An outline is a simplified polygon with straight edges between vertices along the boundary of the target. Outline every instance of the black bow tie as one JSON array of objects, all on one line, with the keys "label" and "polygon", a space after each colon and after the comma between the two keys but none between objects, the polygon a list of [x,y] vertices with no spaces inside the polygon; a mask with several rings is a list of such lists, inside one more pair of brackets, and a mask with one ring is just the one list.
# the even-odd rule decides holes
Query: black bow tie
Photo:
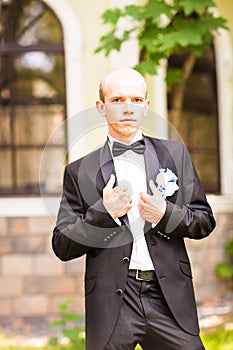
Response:
[{"label": "black bow tie", "polygon": [[112,149],[113,156],[115,157],[121,155],[125,152],[129,150],[131,150],[138,154],[143,154],[145,151],[145,144],[144,140],[139,140],[130,145],[127,145],[114,141]]}]

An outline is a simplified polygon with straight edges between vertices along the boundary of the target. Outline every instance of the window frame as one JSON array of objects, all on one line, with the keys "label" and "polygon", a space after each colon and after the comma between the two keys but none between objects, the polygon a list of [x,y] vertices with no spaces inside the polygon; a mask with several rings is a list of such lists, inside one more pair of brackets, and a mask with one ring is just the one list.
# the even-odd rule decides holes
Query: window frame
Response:
[{"label": "window frame", "polygon": [[[31,31],[35,22],[48,13],[55,17],[58,24],[59,36],[60,43],[48,42],[50,43],[39,42],[32,45],[22,45],[18,44],[19,36],[13,35],[12,24],[14,20],[14,4],[9,4],[9,8],[5,10],[7,14],[5,21],[6,26],[5,30],[6,34],[6,40],[3,41],[3,45],[1,45],[0,56],[7,65],[7,69],[9,73],[7,77],[7,88],[11,94],[11,97],[6,105],[2,107],[8,109],[9,123],[9,141],[0,145],[0,150],[3,152],[9,152],[10,156],[10,165],[11,179],[9,189],[3,186],[3,192],[1,193],[1,197],[5,196],[9,197],[14,196],[24,196],[29,197],[34,196],[38,196],[40,192],[40,185],[39,181],[40,177],[38,173],[38,180],[35,184],[32,179],[27,184],[31,186],[28,190],[20,184],[20,168],[16,165],[21,161],[19,157],[20,153],[31,151],[38,151],[42,154],[48,140],[41,144],[37,142],[17,142],[15,125],[19,115],[18,111],[23,108],[23,113],[28,114],[33,107],[35,97],[31,96],[33,98],[29,102],[23,99],[18,99],[18,95],[15,94],[14,89],[15,83],[23,81],[25,84],[28,80],[20,76],[16,78],[20,80],[16,80],[11,75],[11,67],[17,59],[23,57],[23,54],[30,53],[41,52],[48,56],[52,55],[62,57],[63,66],[65,66],[64,47],[63,41],[63,32],[61,24],[59,20],[51,8],[42,1],[39,0],[39,4],[43,7],[38,16],[34,17],[24,26],[20,29],[23,36],[28,30]],[[55,149],[62,148],[66,154],[67,144],[67,134],[65,129],[64,131],[64,142],[59,145],[51,145],[49,146]],[[66,100],[64,95],[64,104],[62,97],[62,102],[64,109],[62,114],[65,121],[66,115]],[[47,106],[44,99],[38,103],[37,99],[35,109],[38,105],[43,108],[44,104]],[[65,95],[65,67],[64,68],[64,93]],[[16,69],[16,76],[21,71]],[[52,102],[56,104],[60,102],[54,101]],[[5,104],[5,100],[2,101]]]},{"label": "window frame", "polygon": [[[84,97],[83,88],[84,84],[83,71],[84,64],[83,53],[83,35],[79,20],[70,4],[65,0],[42,0],[45,4],[51,8],[59,20],[63,30],[64,43],[65,61],[66,96],[66,102],[67,118],[84,109]],[[48,214],[46,209],[43,204],[43,200],[40,196],[34,197],[27,197],[23,196],[18,198],[0,197],[0,217],[14,217],[23,216],[27,217],[32,216],[47,216]],[[73,139],[70,136],[73,132],[68,124],[67,136],[68,140],[68,150],[71,145],[69,140]],[[69,160],[75,157],[75,149],[68,153]],[[54,215],[57,215],[57,207],[54,205]],[[60,201],[60,196],[53,197],[54,200]]]},{"label": "window frame", "polygon": [[[193,70],[185,86],[183,108],[180,114],[178,124],[174,121],[174,126],[179,125],[178,130],[183,138],[201,180],[206,193],[219,195],[221,191],[220,154],[219,150],[220,146],[219,139],[219,117],[216,74],[217,76],[216,68],[215,49],[212,44],[211,47],[207,48],[200,57],[197,57]],[[169,60],[169,68],[179,69],[183,66],[186,55],[173,55]],[[173,86],[167,91],[168,103],[168,116],[172,109],[171,102],[175,91]],[[209,123],[213,128],[212,139],[208,138],[208,142],[205,134],[201,136],[200,126],[203,125],[203,131],[209,134]],[[212,178],[212,181],[206,181],[207,177]],[[206,170],[208,175],[206,176]]]}]

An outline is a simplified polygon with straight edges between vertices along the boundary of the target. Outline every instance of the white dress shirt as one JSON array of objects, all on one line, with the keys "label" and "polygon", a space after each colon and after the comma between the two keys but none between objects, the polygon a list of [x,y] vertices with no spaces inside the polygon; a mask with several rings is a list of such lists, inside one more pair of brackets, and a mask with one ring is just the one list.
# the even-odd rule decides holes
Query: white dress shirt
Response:
[{"label": "white dress shirt", "polygon": [[[134,241],[133,242],[133,248],[129,267],[130,269],[149,270],[155,270],[149,254],[144,234],[144,228],[145,220],[141,217],[138,205],[139,206],[140,192],[147,193],[147,187],[145,166],[144,155],[138,154],[131,150],[127,150],[126,152],[119,156],[113,158],[118,184],[119,186],[122,182],[127,184],[132,194],[132,207],[127,214]],[[121,142],[108,135],[110,150],[112,150],[113,141]],[[139,131],[130,144],[142,139],[142,135]],[[120,223],[117,219],[116,222]]]}]

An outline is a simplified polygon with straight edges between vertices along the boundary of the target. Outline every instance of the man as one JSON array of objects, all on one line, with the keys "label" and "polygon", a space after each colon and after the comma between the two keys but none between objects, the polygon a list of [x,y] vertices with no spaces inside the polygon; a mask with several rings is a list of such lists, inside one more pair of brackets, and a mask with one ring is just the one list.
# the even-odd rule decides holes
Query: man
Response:
[{"label": "man", "polygon": [[211,210],[185,147],[182,143],[143,136],[140,127],[150,105],[147,96],[147,88],[144,78],[135,70],[126,68],[112,71],[100,83],[100,100],[96,104],[98,110],[106,119],[108,126],[108,138],[103,147],[72,163],[65,168],[64,189],[57,221],[53,236],[53,248],[56,255],[64,262],[86,254],[85,296],[86,308],[86,349],[91,350],[133,350],[138,342],[144,350],[195,350],[204,349],[200,338],[190,265],[183,238],[201,239],[209,235],[216,225]]}]

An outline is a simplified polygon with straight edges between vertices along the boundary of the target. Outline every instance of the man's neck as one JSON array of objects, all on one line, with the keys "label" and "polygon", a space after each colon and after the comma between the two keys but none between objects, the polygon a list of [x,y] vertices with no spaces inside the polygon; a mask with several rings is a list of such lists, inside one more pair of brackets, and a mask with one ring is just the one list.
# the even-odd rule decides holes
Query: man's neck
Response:
[{"label": "man's neck", "polygon": [[130,144],[142,139],[142,133],[140,129],[131,139],[125,139],[117,138],[115,137],[110,134],[108,134],[108,136],[110,140],[120,142],[126,144]]}]

